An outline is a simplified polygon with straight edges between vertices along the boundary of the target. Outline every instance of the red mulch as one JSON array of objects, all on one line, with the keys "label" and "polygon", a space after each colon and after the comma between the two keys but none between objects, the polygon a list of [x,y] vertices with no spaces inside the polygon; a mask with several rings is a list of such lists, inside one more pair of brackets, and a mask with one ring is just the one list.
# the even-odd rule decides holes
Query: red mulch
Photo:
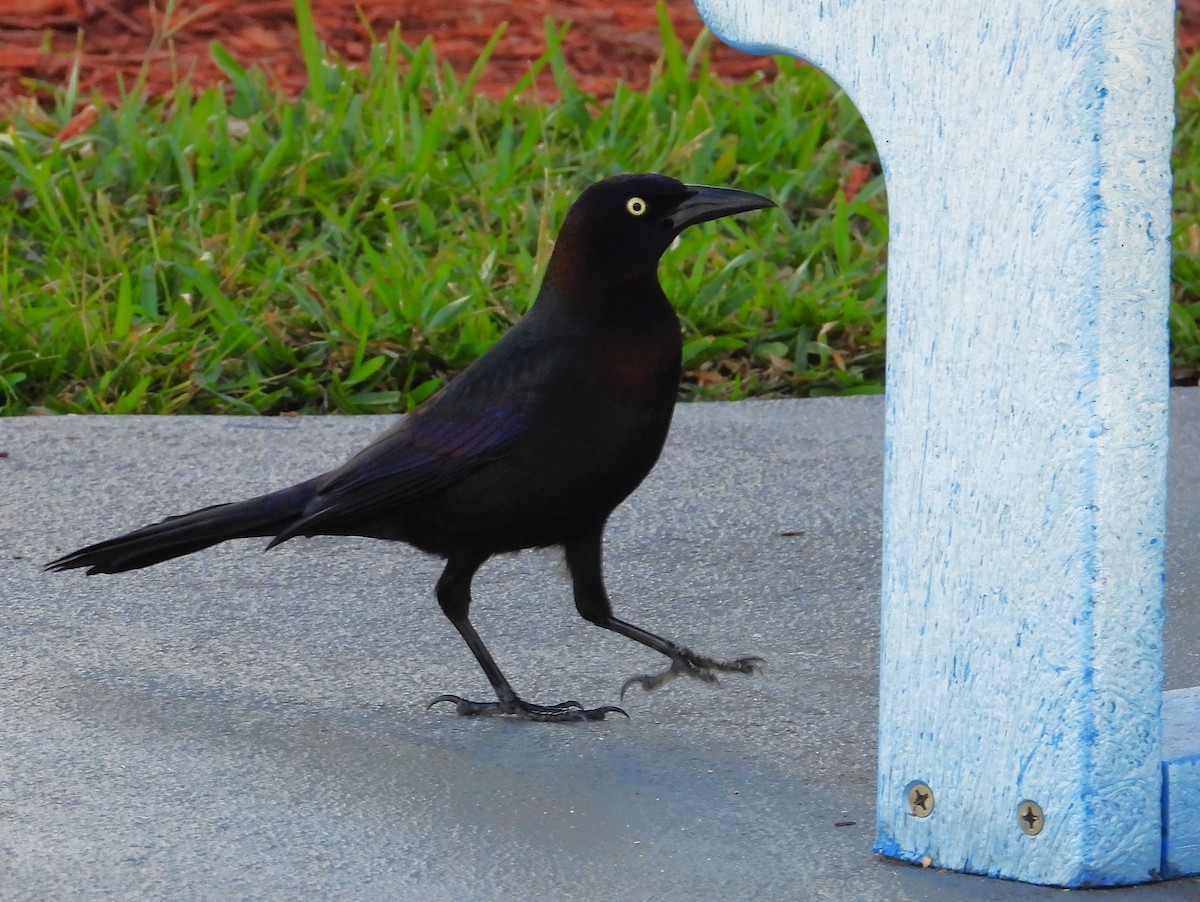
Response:
[{"label": "red mulch", "polygon": [[[170,22],[146,0],[0,0],[0,102],[35,92],[33,80],[62,85],[73,63],[78,35],[82,34],[83,57],[80,82],[85,94],[94,88],[111,98],[117,96],[119,84],[131,85],[144,61],[149,61],[148,88],[153,93],[167,92],[178,75],[186,75],[196,86],[206,86],[223,78],[208,54],[211,41],[218,40],[241,62],[260,65],[289,92],[298,92],[305,84],[292,0],[211,0],[199,3],[181,0]],[[610,94],[618,80],[643,88],[662,47],[653,0],[311,0],[317,32],[328,48],[347,62],[361,62],[368,56],[370,39],[362,20],[381,38],[398,23],[405,40],[415,45],[431,35],[438,58],[464,73],[474,64],[482,47],[503,22],[508,27],[479,84],[479,90],[492,95],[502,95],[546,49],[545,20],[573,24],[563,45],[565,59],[584,90],[603,96]],[[713,66],[724,78],[742,79],[757,71],[774,72],[770,58],[749,56],[722,45],[714,47]],[[703,27],[691,0],[668,0],[669,15],[686,48]],[[548,71],[537,82],[540,97],[553,97],[553,83]],[[165,29],[172,37],[152,51],[152,36]]]},{"label": "red mulch", "polygon": [[[207,85],[223,77],[209,57],[209,43],[218,39],[243,63],[258,63],[291,93],[302,89],[305,79],[294,22],[293,0],[179,0],[177,10],[168,23],[152,0],[0,0],[0,104],[22,95],[39,94],[35,82],[64,83],[80,39],[82,48],[81,84],[85,94],[95,88],[111,98],[117,96],[119,83],[129,86],[148,60],[148,88],[155,93],[167,91],[178,76],[187,75],[197,87]],[[473,65],[482,46],[503,21],[509,26],[478,87],[491,95],[502,94],[545,49],[544,19],[574,23],[563,47],[566,60],[583,89],[604,97],[619,80],[643,87],[661,48],[653,0],[356,0],[310,0],[319,35],[337,55],[353,63],[366,58],[370,39],[361,22],[364,18],[378,37],[386,34],[397,22],[411,44],[432,36],[438,56],[463,73]],[[741,79],[757,71],[774,72],[769,58],[748,56],[716,42],[712,65],[724,78]],[[668,0],[669,15],[687,47],[702,27],[691,0]],[[1178,0],[1182,21],[1178,43],[1187,50],[1200,45],[1200,0]],[[542,98],[554,95],[549,72],[537,82]],[[165,30],[171,37],[152,51],[154,34]]]}]

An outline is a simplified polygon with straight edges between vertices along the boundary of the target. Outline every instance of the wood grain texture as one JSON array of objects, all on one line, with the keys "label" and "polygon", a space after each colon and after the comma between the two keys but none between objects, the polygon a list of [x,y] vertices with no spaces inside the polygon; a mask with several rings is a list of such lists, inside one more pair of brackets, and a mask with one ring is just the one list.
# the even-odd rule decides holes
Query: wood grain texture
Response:
[{"label": "wood grain texture", "polygon": [[[856,103],[876,139],[887,181],[890,223],[878,851],[947,868],[1065,886],[1123,885],[1157,878],[1162,862],[1161,774],[1162,614],[1165,527],[1173,4],[1167,0],[1015,0],[1006,4],[928,0],[897,4],[868,0],[698,0],[699,11],[718,35],[744,49],[801,55],[829,73]],[[911,817],[905,793],[914,780],[930,785],[936,804],[930,817]],[[1045,811],[1044,829],[1032,837],[1021,831],[1017,812],[1027,799]]]}]

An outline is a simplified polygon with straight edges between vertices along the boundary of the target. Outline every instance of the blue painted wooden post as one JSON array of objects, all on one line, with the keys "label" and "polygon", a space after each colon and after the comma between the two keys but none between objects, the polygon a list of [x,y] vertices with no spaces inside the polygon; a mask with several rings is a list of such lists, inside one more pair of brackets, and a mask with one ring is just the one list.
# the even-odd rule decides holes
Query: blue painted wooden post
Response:
[{"label": "blue painted wooden post", "polygon": [[1200,871],[1200,706],[1193,691],[1163,694],[1161,642],[1165,528],[1171,139],[1174,0],[908,0],[696,0],[702,15],[721,38],[745,49],[803,56],[829,73],[848,92],[872,130],[884,167],[889,200],[887,417],[877,851],[956,870],[1066,886],[1129,884]]}]

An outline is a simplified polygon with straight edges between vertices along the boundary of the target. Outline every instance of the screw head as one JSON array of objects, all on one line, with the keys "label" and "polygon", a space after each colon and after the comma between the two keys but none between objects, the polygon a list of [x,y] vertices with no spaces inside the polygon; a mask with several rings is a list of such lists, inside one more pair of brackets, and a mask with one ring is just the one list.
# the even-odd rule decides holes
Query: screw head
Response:
[{"label": "screw head", "polygon": [[916,817],[924,818],[929,816],[932,812],[934,807],[934,798],[930,787],[922,782],[916,782],[909,785],[907,792],[907,801],[910,814]]},{"label": "screw head", "polygon": [[1044,826],[1044,814],[1040,804],[1030,800],[1024,800],[1018,806],[1018,823],[1024,834],[1032,836],[1041,833]]}]

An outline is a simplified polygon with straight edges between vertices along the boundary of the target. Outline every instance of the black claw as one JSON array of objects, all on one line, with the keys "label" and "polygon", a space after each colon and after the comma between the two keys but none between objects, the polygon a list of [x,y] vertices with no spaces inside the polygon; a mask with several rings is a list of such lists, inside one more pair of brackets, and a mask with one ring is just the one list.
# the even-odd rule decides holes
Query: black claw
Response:
[{"label": "black claw", "polygon": [[619,697],[623,700],[630,687],[636,684],[641,685],[644,691],[651,691],[648,685],[651,679],[649,675],[637,675],[626,680],[623,684],[620,690]]},{"label": "black claw", "polygon": [[454,704],[457,715],[466,716],[491,715],[501,713],[499,703],[479,703],[455,695],[443,694],[432,699],[426,706],[427,711],[435,705],[443,702]]},{"label": "black claw", "polygon": [[637,675],[626,680],[620,691],[620,697],[624,698],[625,694],[632,685],[640,685],[646,692],[655,691],[680,676],[685,676],[719,686],[718,672],[752,674],[758,673],[766,662],[762,658],[753,656],[741,658],[733,661],[722,661],[701,656],[687,649],[680,649],[678,653],[671,656],[671,665],[664,671],[657,674],[647,674]]},{"label": "black claw", "polygon": [[752,656],[739,659],[733,663],[736,667],[737,672],[748,674],[755,674],[760,673],[767,662],[762,657]]},{"label": "black claw", "polygon": [[590,709],[584,708],[579,702],[572,700],[548,706],[529,703],[519,698],[492,702],[477,702],[454,695],[444,694],[436,697],[427,704],[426,711],[442,701],[454,704],[456,713],[461,716],[512,716],[519,719],[550,722],[589,721],[603,720],[607,714],[620,714],[629,719],[628,713],[617,706],[608,705]]},{"label": "black claw", "polygon": [[627,719],[631,719],[627,712],[618,706],[606,705],[593,709],[583,709],[579,713],[585,715],[585,719],[592,720],[603,720],[607,714],[619,714],[626,717]]}]

